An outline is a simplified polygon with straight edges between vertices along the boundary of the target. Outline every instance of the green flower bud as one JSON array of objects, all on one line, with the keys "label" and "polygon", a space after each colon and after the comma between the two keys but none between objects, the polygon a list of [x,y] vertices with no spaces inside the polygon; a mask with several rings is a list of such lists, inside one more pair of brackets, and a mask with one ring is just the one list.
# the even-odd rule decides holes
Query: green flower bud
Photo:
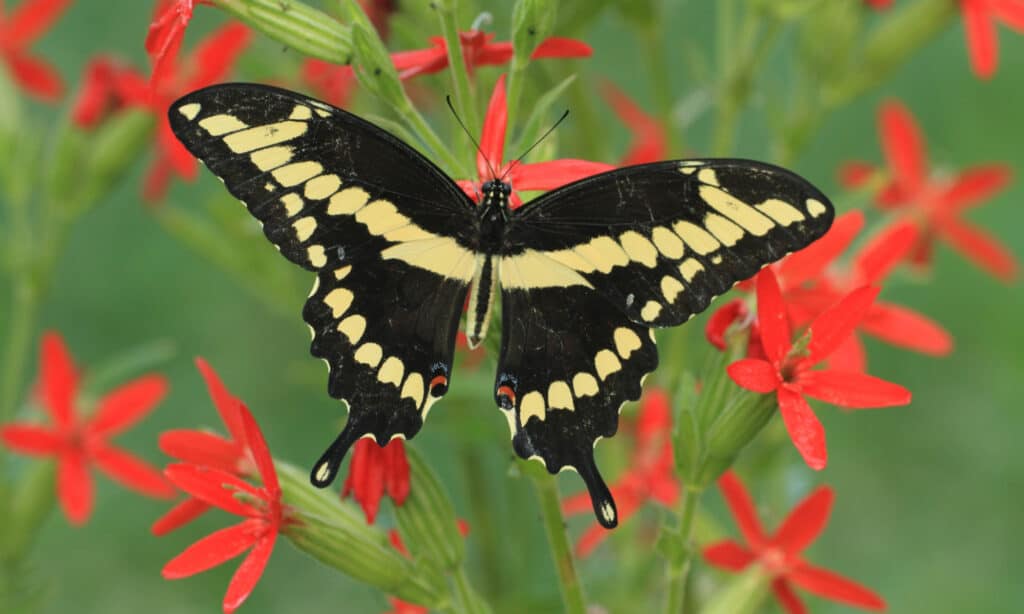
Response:
[{"label": "green flower bud", "polygon": [[69,186],[60,186],[53,188],[59,193],[63,190],[78,190],[74,205],[78,209],[70,212],[76,215],[105,196],[138,159],[143,149],[147,147],[153,126],[152,117],[146,110],[131,110],[115,115],[92,133],[90,146],[83,151],[84,158],[81,163],[76,183]]},{"label": "green flower bud", "polygon": [[464,542],[459,530],[453,505],[436,476],[416,449],[407,444],[406,451],[410,469],[410,493],[402,505],[396,508],[396,515],[400,532],[410,552],[446,572],[454,571],[463,561],[465,554]]},{"label": "green flower bud", "polygon": [[338,64],[347,64],[350,60],[352,43],[349,28],[333,19],[327,14],[304,3],[292,0],[213,0],[213,4],[234,15],[253,28],[303,54]]}]

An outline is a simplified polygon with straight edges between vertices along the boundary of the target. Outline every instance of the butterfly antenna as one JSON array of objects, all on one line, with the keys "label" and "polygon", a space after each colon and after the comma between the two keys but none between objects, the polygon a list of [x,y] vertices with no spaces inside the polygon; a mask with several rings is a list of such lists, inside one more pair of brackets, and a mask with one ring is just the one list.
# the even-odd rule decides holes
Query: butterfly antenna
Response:
[{"label": "butterfly antenna", "polygon": [[567,118],[569,114],[568,108],[557,121],[535,142],[522,154],[510,163],[504,174],[502,175],[501,180],[503,180],[511,171],[519,163],[549,135],[557,128],[559,124]]},{"label": "butterfly antenna", "polygon": [[481,157],[484,159],[490,171],[492,179],[497,177],[497,176],[495,171],[489,160],[483,152],[481,147],[458,114],[453,105],[450,95],[446,95],[446,100],[447,104],[457,121],[476,148]]}]

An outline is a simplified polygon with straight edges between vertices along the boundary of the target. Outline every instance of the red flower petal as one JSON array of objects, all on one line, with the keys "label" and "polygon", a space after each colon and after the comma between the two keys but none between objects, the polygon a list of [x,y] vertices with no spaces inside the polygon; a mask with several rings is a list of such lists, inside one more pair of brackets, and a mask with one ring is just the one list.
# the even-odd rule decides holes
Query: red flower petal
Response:
[{"label": "red flower petal", "polygon": [[200,431],[185,430],[181,429],[164,432],[159,436],[158,445],[162,452],[178,460],[197,465],[212,467],[230,473],[238,473],[239,460],[243,457],[244,452],[242,447],[217,435]]},{"label": "red flower petal", "polygon": [[1008,26],[1020,32],[1024,32],[1024,4],[1017,0],[994,0],[989,6],[993,14],[1001,21]]},{"label": "red flower petal", "polygon": [[254,544],[263,530],[261,520],[250,519],[229,527],[214,532],[191,545],[164,566],[161,573],[165,579],[175,579],[184,578],[207,570],[223,563],[239,555]]},{"label": "red flower petal", "polygon": [[58,498],[65,515],[73,525],[81,525],[85,523],[91,514],[94,498],[92,478],[87,470],[85,456],[79,451],[73,450],[62,454],[58,462],[57,483]]},{"label": "red flower petal", "polygon": [[792,557],[796,557],[818,537],[827,523],[834,499],[833,491],[827,487],[823,486],[818,488],[789,513],[784,521],[772,538],[771,543]]},{"label": "red flower petal", "polygon": [[173,507],[150,526],[152,534],[156,536],[161,536],[170,532],[190,522],[204,513],[209,510],[211,506],[197,499],[189,497]]},{"label": "red flower petal", "polygon": [[225,79],[230,72],[238,57],[243,52],[250,42],[252,37],[250,30],[243,24],[236,22],[231,22],[221,27],[197,45],[190,55],[190,63],[197,68],[196,72],[188,81],[185,89],[190,90],[204,87]]},{"label": "red flower petal", "polygon": [[890,225],[872,238],[857,254],[854,259],[853,266],[858,275],[858,283],[865,284],[878,284],[898,264],[908,255],[918,238],[918,229],[911,221],[901,221]]},{"label": "red flower petal", "polygon": [[233,440],[243,446],[246,442],[245,431],[240,412],[241,401],[228,390],[214,369],[202,357],[196,357],[195,363],[206,383],[209,394],[222,420]]},{"label": "red flower petal", "polygon": [[803,397],[786,384],[777,390],[780,411],[788,433],[794,445],[809,467],[816,470],[822,470],[827,465],[827,454],[825,434],[823,427]]},{"label": "red flower petal", "polygon": [[410,472],[403,441],[399,439],[394,439],[383,449],[385,470],[384,478],[385,482],[385,489],[396,505],[402,505],[409,494],[410,488]]},{"label": "red flower petal", "polygon": [[730,364],[727,368],[727,372],[736,384],[748,390],[764,394],[774,391],[780,386],[781,380],[775,367],[767,361],[752,359],[741,359]]},{"label": "red flower petal", "polygon": [[257,423],[243,403],[239,408],[242,422],[245,429],[246,437],[264,487],[272,498],[277,498],[281,492],[272,457],[263,435]]},{"label": "red flower petal", "polygon": [[480,148],[477,158],[477,172],[480,179],[495,179],[492,167],[497,168],[503,161],[507,116],[505,82],[504,73],[497,81],[491,96],[486,113],[480,143]]},{"label": "red flower petal", "polygon": [[164,471],[165,476],[179,488],[192,496],[235,515],[244,516],[258,516],[258,511],[252,506],[239,500],[234,496],[238,492],[246,493],[254,498],[261,498],[262,492],[231,474],[211,468],[184,464],[171,464]]},{"label": "red flower petal", "polygon": [[14,452],[33,456],[54,455],[67,445],[66,438],[55,432],[43,427],[24,424],[11,424],[0,428],[0,440]]},{"label": "red flower petal", "polygon": [[368,524],[372,524],[379,509],[384,490],[384,469],[382,461],[382,450],[372,438],[361,438],[354,446],[352,457],[347,478],[343,488],[343,497],[351,493],[363,510]]},{"label": "red flower petal", "polygon": [[426,49],[401,52],[391,54],[392,61],[399,74],[400,79],[405,80],[424,74],[432,74],[440,71],[447,67],[448,62],[446,45],[443,44]]},{"label": "red flower petal", "polygon": [[755,507],[749,494],[737,476],[731,471],[727,471],[718,480],[717,484],[736,522],[737,526],[747,543],[754,549],[761,547],[765,540],[765,534],[756,513]]},{"label": "red flower petal", "polygon": [[[864,332],[897,346],[936,356],[943,356],[952,352],[953,340],[950,334],[938,324],[926,317],[910,309],[897,305],[885,303],[875,303],[860,327]],[[834,363],[830,361],[832,368],[842,370]]]},{"label": "red flower petal", "polygon": [[1011,182],[1013,175],[1010,166],[999,164],[994,164],[967,169],[961,172],[939,196],[937,200],[937,206],[949,213],[957,212],[977,205],[990,198],[1003,189]]},{"label": "red flower petal", "polygon": [[734,299],[716,309],[708,319],[705,329],[705,335],[708,341],[719,350],[724,350],[726,346],[725,335],[730,326],[738,320],[745,319],[748,315],[748,310],[745,302],[741,299]]},{"label": "red flower petal", "polygon": [[741,571],[756,559],[755,555],[732,540],[727,540],[710,545],[703,550],[703,555],[707,562],[713,566],[735,572]]},{"label": "red flower petal", "polygon": [[800,374],[798,382],[803,391],[807,396],[836,405],[852,408],[875,408],[909,404],[912,393],[902,386],[863,373],[851,373],[830,371],[808,371]]},{"label": "red flower petal", "polygon": [[871,610],[884,610],[886,605],[883,599],[871,590],[855,582],[828,570],[811,566],[805,563],[798,566],[787,573],[787,578],[795,584],[808,591],[822,597],[838,602],[853,606]]},{"label": "red flower petal", "polygon": [[856,210],[838,216],[829,230],[825,235],[807,247],[786,257],[778,266],[778,274],[787,289],[791,289],[810,281],[818,279],[829,265],[833,262],[846,250],[863,227],[864,217],[862,211]]},{"label": "red flower petal", "polygon": [[770,268],[766,268],[757,276],[758,319],[761,341],[764,351],[770,361],[777,364],[783,360],[790,350],[792,337],[787,310],[783,300],[777,279]]},{"label": "red flower petal", "polygon": [[590,57],[592,54],[592,48],[584,42],[575,39],[556,37],[550,37],[540,43],[531,55],[531,59],[552,58],[571,58]]},{"label": "red flower petal", "polygon": [[960,4],[963,16],[966,40],[972,69],[977,76],[984,79],[990,78],[996,70],[998,61],[997,38],[996,24],[988,13],[988,3],[981,0],[961,0]]},{"label": "red flower petal", "polygon": [[89,61],[83,76],[83,81],[76,99],[72,106],[72,121],[77,125],[86,129],[92,128],[102,120],[111,102],[115,68],[113,61],[109,57],[101,56]]},{"label": "red flower petal", "polygon": [[667,144],[661,124],[654,118],[648,115],[637,105],[620,89],[610,82],[605,81],[602,85],[603,96],[607,100],[621,120],[628,126],[633,134],[633,139],[628,152],[619,163],[624,166],[660,161],[666,157]]},{"label": "red flower petal", "polygon": [[923,139],[911,113],[900,102],[892,100],[883,104],[880,110],[880,122],[882,146],[888,164],[894,175],[894,180],[904,192],[911,193],[916,192],[924,184],[927,168]]},{"label": "red flower petal", "polygon": [[25,0],[18,5],[7,19],[3,19],[0,13],[0,20],[4,21],[3,26],[4,43],[7,48],[25,48],[45,32],[60,16],[71,0]]},{"label": "red flower petal", "polygon": [[568,516],[577,515],[586,512],[590,512],[593,506],[588,492],[582,492],[566,498],[562,500],[561,506],[564,515]]},{"label": "red flower petal", "polygon": [[89,422],[87,427],[92,434],[97,435],[112,436],[124,431],[150,412],[154,407],[166,394],[168,387],[167,381],[163,376],[149,375],[132,381],[119,387],[106,395],[99,401],[96,414]]},{"label": "red flower petal", "polygon": [[776,598],[784,610],[789,614],[808,614],[807,608],[793,590],[789,583],[783,578],[778,578],[772,582],[771,588]]},{"label": "red flower petal", "polygon": [[1018,265],[1015,259],[1008,249],[1003,246],[985,232],[963,222],[950,219],[937,224],[937,232],[961,253],[978,266],[1005,282],[1013,281],[1018,273]]},{"label": "red flower petal", "polygon": [[153,64],[151,83],[158,84],[163,82],[172,74],[184,35],[186,29],[192,17],[194,0],[162,0],[156,5],[154,18],[149,27],[144,46]]},{"label": "red flower petal", "polygon": [[69,427],[73,419],[73,406],[74,398],[77,393],[78,375],[70,354],[61,336],[55,332],[47,332],[42,336],[39,373],[41,398],[55,424],[61,427]]},{"label": "red flower petal", "polygon": [[838,172],[840,184],[847,188],[854,189],[862,187],[870,181],[878,170],[873,164],[862,161],[853,161],[842,164]]},{"label": "red flower petal", "polygon": [[838,346],[829,356],[824,363],[831,370],[861,373],[866,371],[867,365],[866,356],[864,347],[856,333],[849,336],[842,342]]},{"label": "red flower petal", "polygon": [[820,314],[809,326],[810,341],[808,345],[808,359],[811,364],[819,362],[828,356],[843,341],[849,336],[866,315],[880,288],[869,286],[865,286],[852,292]]},{"label": "red flower petal", "polygon": [[239,607],[249,596],[263,573],[273,549],[276,538],[276,532],[272,531],[257,541],[255,546],[236,571],[230,582],[223,601],[223,609],[225,613],[229,614]]},{"label": "red flower petal", "polygon": [[561,159],[542,162],[523,164],[517,164],[508,172],[508,181],[513,184],[514,189],[521,191],[540,190],[544,191],[551,190],[593,175],[613,170],[615,166],[608,164],[576,159]]},{"label": "red flower petal", "polygon": [[175,489],[162,477],[160,471],[134,456],[115,447],[105,445],[91,450],[91,458],[98,467],[110,477],[125,487],[145,495],[156,498],[173,498],[176,493]]}]

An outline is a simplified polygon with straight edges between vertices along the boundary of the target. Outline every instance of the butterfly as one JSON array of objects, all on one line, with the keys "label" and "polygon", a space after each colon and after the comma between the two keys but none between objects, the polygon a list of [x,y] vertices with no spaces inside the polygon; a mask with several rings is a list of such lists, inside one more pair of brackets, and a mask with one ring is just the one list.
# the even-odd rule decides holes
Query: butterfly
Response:
[{"label": "butterfly", "polygon": [[835,215],[830,201],[810,183],[787,170],[764,163],[736,159],[674,160],[621,168],[559,187],[514,210],[508,205],[512,186],[495,177],[483,184],[479,204],[472,200],[436,165],[398,138],[353,114],[291,91],[255,84],[221,84],[191,93],[172,104],[168,112],[173,134],[242,201],[283,256],[317,275],[302,314],[312,331],[311,354],[325,360],[329,369],[328,393],[348,404],[347,424],[312,468],[311,483],[322,488],[332,482],[348,449],[360,437],[373,437],[379,445],[418,434],[432,406],[449,390],[456,337],[468,296],[465,330],[471,346],[483,340],[500,292],[501,342],[492,397],[509,423],[513,448],[521,458],[539,458],[552,474],[568,468],[577,471],[588,488],[597,520],[608,529],[618,524],[615,503],[594,461],[596,441],[615,435],[622,404],[639,399],[643,380],[659,363],[653,329],[681,324],[707,308],[712,299],[762,268],[824,235]]}]

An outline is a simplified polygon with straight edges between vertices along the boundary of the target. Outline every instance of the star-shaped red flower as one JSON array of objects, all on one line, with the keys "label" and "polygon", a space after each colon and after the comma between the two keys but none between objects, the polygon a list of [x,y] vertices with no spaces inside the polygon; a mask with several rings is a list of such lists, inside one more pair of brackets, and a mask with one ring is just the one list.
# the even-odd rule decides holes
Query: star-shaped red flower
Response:
[{"label": "star-shaped red flower", "polygon": [[347,478],[343,487],[342,498],[351,494],[363,509],[368,524],[373,524],[380,507],[380,501],[386,491],[397,507],[402,505],[409,493],[410,485],[409,465],[405,454],[404,443],[401,439],[394,439],[382,448],[373,439],[363,438],[355,444]]},{"label": "star-shaped red flower", "polygon": [[979,77],[987,79],[993,76],[998,64],[998,37],[996,23],[1000,21],[1018,32],[1024,32],[1024,0],[959,0],[963,19],[966,39],[972,70]]},{"label": "star-shaped red flower", "polygon": [[230,581],[223,602],[223,612],[230,613],[242,604],[252,591],[260,578],[272,552],[277,536],[291,520],[282,501],[282,494],[271,456],[265,440],[257,424],[247,409],[239,405],[239,418],[262,484],[256,487],[228,472],[214,468],[182,463],[171,465],[165,470],[166,476],[177,486],[198,500],[244,518],[240,523],[213,533],[193,544],[165,565],[161,573],[167,579],[179,579],[205,571],[250,550]]},{"label": "star-shaped red flower", "polygon": [[630,129],[633,135],[629,149],[620,162],[620,166],[626,166],[660,161],[666,158],[668,147],[663,128],[657,120],[646,113],[620,89],[610,82],[603,83],[602,92],[604,97],[612,107],[616,114]]},{"label": "star-shaped red flower", "polygon": [[[194,465],[208,467],[243,477],[254,476],[257,472],[252,452],[247,445],[245,429],[241,417],[243,403],[228,390],[212,367],[203,358],[197,358],[195,362],[206,383],[208,391],[216,409],[229,434],[228,439],[207,431],[179,429],[165,432],[160,435],[159,446],[164,453],[180,461]],[[190,497],[178,504],[152,525],[151,530],[155,535],[163,535],[191,521],[209,509],[209,505],[199,499]]]},{"label": "star-shaped red flower", "polygon": [[[628,471],[609,487],[618,505],[619,522],[623,522],[634,514],[648,501],[655,501],[669,507],[676,505],[680,492],[680,485],[674,474],[673,452],[670,437],[672,429],[672,417],[669,398],[665,390],[651,389],[641,401],[635,427],[635,447],[632,452]],[[578,556],[587,556],[609,535],[609,531],[595,523],[581,537],[576,546]],[[585,492],[566,499],[563,503],[563,512],[567,515],[572,515],[591,512],[592,504],[589,495]]]},{"label": "star-shaped red flower", "polygon": [[3,4],[0,2],[0,57],[14,81],[30,94],[42,100],[55,101],[61,96],[64,88],[62,80],[54,68],[45,62],[29,54],[29,48],[60,16],[69,4],[71,0],[24,0],[11,14],[6,14]]},{"label": "star-shaped red flower", "polygon": [[456,182],[471,199],[478,200],[482,192],[482,185],[488,181],[501,178],[512,185],[511,206],[515,208],[523,204],[517,192],[534,190],[547,191],[586,177],[613,169],[613,165],[576,159],[564,159],[535,163],[519,163],[515,161],[503,164],[507,116],[505,78],[503,74],[496,84],[486,113],[477,161],[478,181],[464,180]]},{"label": "star-shaped red flower", "polygon": [[808,466],[819,471],[828,463],[824,430],[804,396],[851,408],[869,408],[908,404],[911,398],[910,392],[901,386],[862,373],[833,370],[811,370],[814,366],[826,359],[852,332],[855,327],[866,315],[879,289],[868,285],[852,292],[817,316],[794,346],[789,318],[775,274],[768,268],[757,276],[757,297],[760,340],[766,359],[744,358],[728,366],[728,375],[741,387],[763,394],[775,392],[782,417],[791,439]]},{"label": "star-shaped red flower", "polygon": [[58,498],[65,515],[72,524],[80,525],[87,521],[93,508],[94,491],[89,468],[94,467],[129,489],[154,498],[172,498],[175,491],[155,468],[111,443],[110,439],[131,427],[149,413],[167,393],[167,382],[162,376],[148,375],[129,382],[104,395],[97,403],[95,412],[90,416],[83,415],[77,404],[79,373],[61,337],[55,332],[44,334],[41,345],[38,395],[53,425],[48,426],[26,423],[11,423],[0,428],[0,440],[12,450],[25,455],[54,457],[58,462],[57,483]]},{"label": "star-shaped red flower", "polygon": [[[1007,249],[988,234],[959,218],[965,211],[980,204],[1004,188],[1012,178],[1011,168],[1002,164],[990,164],[973,167],[952,176],[937,176],[929,173],[923,137],[910,112],[899,102],[889,101],[881,107],[879,115],[880,139],[891,179],[878,195],[878,205],[884,209],[902,212],[919,227],[920,237],[911,254],[911,260],[918,265],[930,264],[933,245],[936,239],[944,240],[976,264],[1004,281],[1012,280],[1017,274],[1018,264]],[[841,180],[849,187],[861,187],[874,175],[875,169],[870,163],[853,162],[843,166],[840,171]]]},{"label": "star-shaped red flower", "polygon": [[759,521],[752,499],[738,478],[731,472],[727,472],[717,482],[747,546],[732,540],[721,541],[704,548],[703,555],[709,564],[728,571],[738,572],[757,562],[772,578],[772,589],[781,606],[790,614],[804,614],[808,611],[793,589],[794,585],[829,600],[869,610],[882,610],[886,607],[883,599],[866,587],[833,572],[810,564],[803,559],[802,553],[820,534],[826,525],[834,497],[831,489],[823,486],[811,493],[788,515],[773,536],[766,535]]},{"label": "star-shaped red flower", "polygon": [[[477,66],[501,65],[510,61],[514,54],[512,42],[493,42],[494,34],[475,30],[459,33],[463,56],[468,70],[471,74]],[[449,62],[446,41],[440,37],[431,37],[431,48],[393,53],[391,57],[401,79],[408,79],[420,75],[437,73],[447,68]],[[590,46],[575,39],[552,37],[541,42],[530,56],[534,59],[555,58],[572,58],[589,57],[592,53]]]}]

